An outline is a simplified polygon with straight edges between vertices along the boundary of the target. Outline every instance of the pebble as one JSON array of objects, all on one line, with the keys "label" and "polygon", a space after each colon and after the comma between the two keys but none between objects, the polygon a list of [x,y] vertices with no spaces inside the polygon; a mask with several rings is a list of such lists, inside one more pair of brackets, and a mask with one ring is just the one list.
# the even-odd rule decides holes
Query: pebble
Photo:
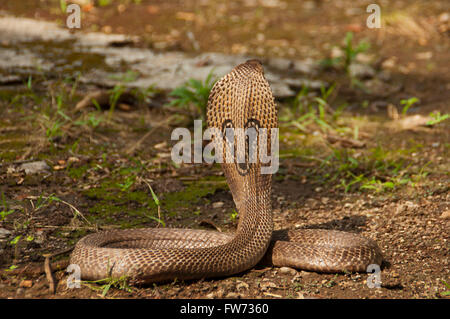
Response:
[{"label": "pebble", "polygon": [[239,292],[240,289],[244,289],[248,290],[249,289],[249,285],[247,283],[243,282],[239,282],[236,286],[236,288]]},{"label": "pebble", "polygon": [[220,208],[224,206],[224,202],[216,202],[212,204],[212,207],[215,209]]},{"label": "pebble", "polygon": [[227,294],[226,297],[226,298],[230,298],[235,299],[240,298],[240,294],[233,292],[231,292]]},{"label": "pebble", "polygon": [[11,235],[11,231],[8,230],[3,228],[0,228],[0,238],[6,238],[10,236]]},{"label": "pebble", "polygon": [[440,217],[444,219],[450,219],[450,210],[446,210],[448,211],[444,211],[441,215]]},{"label": "pebble", "polygon": [[31,288],[33,284],[32,280],[22,280],[20,284],[19,285],[20,288]]},{"label": "pebble", "polygon": [[350,76],[356,78],[365,79],[374,77],[375,73],[374,69],[368,65],[356,63],[352,63],[351,65],[350,63],[349,70]]},{"label": "pebble", "polygon": [[285,274],[294,275],[298,272],[294,269],[289,267],[282,267],[279,269],[279,273],[281,274]]},{"label": "pebble", "polygon": [[268,281],[263,280],[263,281],[259,283],[259,285],[262,291],[268,290],[270,288],[275,288],[277,287],[275,283]]},{"label": "pebble", "polygon": [[50,168],[45,161],[36,161],[34,162],[24,163],[19,166],[19,170],[24,170],[26,174],[34,174],[42,172],[47,172],[51,169]]}]

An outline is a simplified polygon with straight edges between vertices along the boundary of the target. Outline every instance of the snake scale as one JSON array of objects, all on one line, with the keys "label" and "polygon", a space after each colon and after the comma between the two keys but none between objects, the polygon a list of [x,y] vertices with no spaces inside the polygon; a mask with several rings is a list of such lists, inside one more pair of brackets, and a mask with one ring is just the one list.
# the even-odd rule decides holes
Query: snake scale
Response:
[{"label": "snake scale", "polygon": [[[381,264],[382,258],[381,251],[374,241],[356,234],[333,230],[307,229],[288,231],[273,231],[273,225],[271,203],[271,174],[261,174],[262,163],[258,160],[252,162],[234,163],[226,162],[221,164],[239,214],[239,220],[236,232],[231,234],[202,230],[154,228],[103,231],[86,236],[77,243],[71,256],[71,263],[79,265],[82,279],[97,280],[111,277],[116,278],[126,276],[138,283],[158,282],[176,279],[183,280],[226,276],[242,272],[251,268],[264,258],[276,266],[288,266],[300,269],[322,272],[365,271],[369,264]],[[223,131],[225,127],[242,128],[253,126],[270,129],[277,128],[277,111],[273,95],[264,74],[262,64],[257,60],[250,60],[237,66],[214,85],[209,96],[207,111],[208,126]],[[223,151],[224,158],[229,148],[225,147]],[[272,138],[269,132],[268,139]]]}]

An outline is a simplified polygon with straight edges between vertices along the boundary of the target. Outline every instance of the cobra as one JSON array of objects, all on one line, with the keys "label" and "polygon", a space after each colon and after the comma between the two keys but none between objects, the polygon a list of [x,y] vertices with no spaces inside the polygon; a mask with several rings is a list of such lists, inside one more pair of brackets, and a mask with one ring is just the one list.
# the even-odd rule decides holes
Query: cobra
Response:
[{"label": "cobra", "polygon": [[[365,271],[369,264],[382,264],[382,254],[375,241],[356,234],[332,230],[308,229],[288,231],[273,231],[271,200],[272,174],[261,174],[262,163],[257,160],[237,165],[224,161],[221,165],[239,214],[238,226],[234,234],[202,230],[163,228],[150,228],[106,231],[92,234],[83,238],[77,243],[71,256],[71,263],[79,265],[82,279],[95,280],[111,277],[116,278],[126,276],[138,283],[158,282],[176,279],[183,280],[227,276],[245,271],[256,265],[263,257],[275,266],[288,266],[306,270],[322,272]],[[207,111],[208,126],[220,130],[226,127],[245,128],[251,125],[270,130],[278,127],[276,105],[269,85],[264,76],[262,64],[256,60],[250,60],[237,66],[214,85],[209,96]],[[230,147],[223,147],[223,156],[230,151]],[[275,138],[269,134],[268,139]]]}]

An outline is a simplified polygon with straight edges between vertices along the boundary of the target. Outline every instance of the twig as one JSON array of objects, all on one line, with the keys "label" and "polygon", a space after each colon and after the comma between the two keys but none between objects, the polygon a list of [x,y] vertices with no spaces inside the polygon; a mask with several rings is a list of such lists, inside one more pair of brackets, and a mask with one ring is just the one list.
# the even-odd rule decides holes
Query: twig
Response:
[{"label": "twig", "polygon": [[155,126],[151,129],[143,136],[133,145],[126,151],[126,154],[132,154],[143,142],[159,128],[164,125],[165,125],[171,121],[172,119],[172,115],[165,120],[159,124]]},{"label": "twig", "polygon": [[44,266],[46,277],[49,283],[49,291],[52,295],[56,292],[56,288],[54,276],[53,275],[50,261],[52,257],[63,254],[69,252],[73,250],[73,247],[71,247],[55,253],[50,254],[46,254],[44,255],[45,259]]},{"label": "twig", "polygon": [[200,226],[207,226],[212,227],[212,228],[217,230],[218,232],[222,232],[221,228],[216,225],[215,223],[210,220],[204,219],[202,219],[199,223]]},{"label": "twig", "polygon": [[[65,201],[58,198],[57,201],[62,203],[68,206],[75,211],[75,213],[81,216],[85,221],[85,222],[94,227],[98,227],[93,225],[92,224],[92,223],[87,220],[84,216],[76,207],[69,203]],[[39,199],[39,197],[37,196],[27,196],[26,199],[35,200]],[[48,199],[50,198],[46,196],[42,196],[42,198],[44,198]]]}]

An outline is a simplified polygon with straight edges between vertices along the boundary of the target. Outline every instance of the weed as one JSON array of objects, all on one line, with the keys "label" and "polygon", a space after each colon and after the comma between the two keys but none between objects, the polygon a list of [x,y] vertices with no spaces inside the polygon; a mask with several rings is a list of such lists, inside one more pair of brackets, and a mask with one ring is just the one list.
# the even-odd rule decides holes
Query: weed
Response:
[{"label": "weed", "polygon": [[65,14],[67,9],[67,5],[66,0],[60,0],[59,3],[60,1],[60,6],[61,12]]},{"label": "weed", "polygon": [[402,99],[400,102],[401,105],[403,105],[402,114],[405,115],[410,107],[414,104],[420,101],[419,100],[419,99],[415,97],[412,97],[408,99]]},{"label": "weed", "polygon": [[430,126],[435,125],[439,123],[444,121],[449,118],[450,114],[443,114],[441,115],[439,111],[435,111],[437,112],[433,112],[429,115],[432,119],[427,122],[426,125]]},{"label": "weed", "polygon": [[136,177],[134,176],[131,176],[127,177],[124,183],[117,183],[117,185],[123,193],[124,192],[129,190],[129,189],[135,182]]},{"label": "weed", "polygon": [[[106,296],[110,289],[112,287],[129,292],[132,292],[132,288],[129,286],[128,281],[128,277],[124,275],[119,278],[113,278],[111,277],[94,281],[83,281],[82,283],[84,284],[91,289],[97,291],[101,291],[102,293],[102,297],[106,297]],[[100,284],[100,287],[98,287],[91,284]]]},{"label": "weed", "polygon": [[366,52],[370,48],[370,44],[366,41],[362,40],[354,48],[353,41],[353,32],[347,32],[344,40],[344,44],[341,48],[343,52],[343,56],[332,58],[325,59],[321,61],[321,64],[326,67],[331,67],[342,66],[349,75],[349,69],[350,65],[354,62],[358,54]]},{"label": "weed", "polygon": [[335,89],[335,83],[328,88],[322,87],[320,97],[308,97],[308,88],[303,88],[297,95],[293,101],[291,107],[285,110],[286,113],[280,117],[280,122],[287,122],[289,126],[293,126],[305,133],[309,133],[311,131],[307,128],[312,125],[318,126],[319,129],[324,132],[332,131],[338,129],[336,124],[347,104],[341,104],[335,111],[331,108],[328,101]]},{"label": "weed", "polygon": [[149,218],[154,220],[156,221],[164,227],[166,226],[165,222],[161,219],[161,204],[158,198],[152,188],[150,184],[147,183],[147,184],[149,188],[154,202],[157,207],[157,209],[158,217],[153,216],[149,216]]},{"label": "weed", "polygon": [[0,222],[5,220],[7,216],[15,212],[11,209],[8,209],[8,205],[7,205],[5,197],[3,191],[1,195],[2,199],[2,205],[3,209],[0,212]]},{"label": "weed", "polygon": [[169,95],[177,98],[170,102],[170,105],[180,106],[178,107],[189,108],[192,104],[196,109],[196,115],[200,116],[203,121],[206,117],[206,108],[208,100],[209,95],[212,88],[216,81],[215,77],[212,70],[208,75],[204,82],[194,79],[189,79],[184,85],[174,89]]},{"label": "weed", "polygon": [[442,282],[445,286],[447,290],[442,292],[440,292],[440,295],[444,297],[446,297],[450,296],[450,283],[449,285],[446,281],[442,280],[441,280]]},{"label": "weed", "polygon": [[[418,178],[411,177],[403,159],[398,157],[392,151],[388,151],[379,146],[370,150],[368,154],[357,153],[353,150],[349,149],[333,149],[333,151],[322,163],[321,167],[322,169],[326,166],[332,167],[334,173],[329,173],[325,174],[326,182],[331,182],[339,179],[338,187],[342,187],[346,193],[352,190],[370,190],[376,192],[383,192],[395,189],[406,184],[414,185],[413,181]],[[424,175],[423,169],[419,172],[419,176]]]},{"label": "weed", "polygon": [[237,218],[238,216],[238,212],[237,211],[233,209],[233,210],[230,215],[230,219],[233,223]]}]

